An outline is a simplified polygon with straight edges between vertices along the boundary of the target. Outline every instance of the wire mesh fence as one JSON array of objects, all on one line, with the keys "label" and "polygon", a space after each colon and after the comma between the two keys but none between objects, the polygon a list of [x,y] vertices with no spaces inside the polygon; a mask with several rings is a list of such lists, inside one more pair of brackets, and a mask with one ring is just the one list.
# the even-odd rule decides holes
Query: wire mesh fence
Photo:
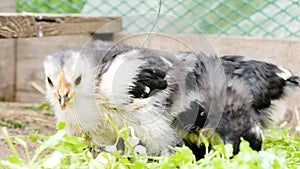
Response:
[{"label": "wire mesh fence", "polygon": [[[214,1],[208,0],[201,1],[197,0],[162,0],[160,5],[160,1],[156,0],[139,1],[133,0],[60,0],[17,0],[17,12],[59,13],[77,13],[94,14],[116,16],[121,16],[123,21],[123,28],[124,32],[132,33],[139,32],[148,32],[155,21],[157,11],[161,8],[159,21],[157,25],[156,32],[169,33],[198,33],[211,34],[234,35],[261,37],[290,38],[296,38],[300,37],[300,2],[296,0],[254,0],[250,1],[246,0],[218,0]],[[145,13],[153,12],[151,16]]]}]

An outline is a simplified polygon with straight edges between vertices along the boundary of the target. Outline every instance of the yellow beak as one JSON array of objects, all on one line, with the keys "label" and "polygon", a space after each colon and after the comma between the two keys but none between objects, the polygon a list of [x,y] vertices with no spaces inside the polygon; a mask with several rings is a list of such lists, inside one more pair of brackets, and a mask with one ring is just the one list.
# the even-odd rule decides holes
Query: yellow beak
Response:
[{"label": "yellow beak", "polygon": [[58,91],[58,95],[57,96],[59,102],[62,110],[63,110],[66,108],[66,104],[67,105],[69,100],[71,99],[72,95],[70,95],[70,88],[68,84],[65,79],[65,75],[64,72],[61,72],[60,77],[60,83]]}]

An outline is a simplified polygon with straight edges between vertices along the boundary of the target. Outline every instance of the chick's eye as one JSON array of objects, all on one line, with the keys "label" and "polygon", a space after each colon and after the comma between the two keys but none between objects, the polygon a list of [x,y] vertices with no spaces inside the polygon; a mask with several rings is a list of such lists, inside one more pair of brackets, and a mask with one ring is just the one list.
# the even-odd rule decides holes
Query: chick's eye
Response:
[{"label": "chick's eye", "polygon": [[81,75],[77,77],[74,82],[76,86],[80,84],[81,80]]},{"label": "chick's eye", "polygon": [[49,77],[47,77],[48,84],[52,87],[53,87],[53,83]]}]

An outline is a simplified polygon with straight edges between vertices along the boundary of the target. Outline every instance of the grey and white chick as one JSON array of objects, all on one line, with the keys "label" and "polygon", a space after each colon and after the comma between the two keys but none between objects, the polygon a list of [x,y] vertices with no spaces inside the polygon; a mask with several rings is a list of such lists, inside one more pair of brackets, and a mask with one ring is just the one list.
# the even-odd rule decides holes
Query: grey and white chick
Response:
[{"label": "grey and white chick", "polygon": [[140,140],[140,144],[146,147],[148,155],[160,155],[172,153],[172,147],[185,144],[190,147],[198,160],[205,155],[205,149],[202,141],[201,134],[214,139],[216,143],[229,143],[233,145],[235,154],[237,153],[241,137],[250,142],[250,146],[256,150],[260,150],[262,143],[262,129],[266,127],[268,122],[271,118],[269,111],[265,111],[271,104],[271,100],[280,98],[284,96],[286,86],[299,86],[299,78],[292,75],[289,71],[274,65],[257,61],[247,61],[238,56],[226,56],[222,58],[209,57],[202,53],[183,52],[179,53],[171,53],[164,51],[136,47],[100,41],[96,41],[82,49],[72,49],[58,51],[50,55],[45,59],[44,66],[47,91],[47,97],[54,109],[57,121],[64,121],[66,125],[65,129],[69,134],[79,136],[85,135],[90,138],[95,146],[112,145],[116,142],[118,135],[107,119],[109,117],[118,128],[131,127],[135,136]]}]

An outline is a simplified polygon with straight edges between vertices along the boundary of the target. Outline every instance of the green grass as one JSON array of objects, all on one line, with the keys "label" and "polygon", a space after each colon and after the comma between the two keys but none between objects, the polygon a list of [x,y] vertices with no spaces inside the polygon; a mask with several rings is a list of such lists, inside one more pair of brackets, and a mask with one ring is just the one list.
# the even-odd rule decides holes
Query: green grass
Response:
[{"label": "green grass", "polygon": [[41,112],[42,113],[45,115],[55,116],[54,115],[54,113],[52,109],[50,104],[47,102],[40,102],[26,107],[24,108],[29,109]]},{"label": "green grass", "polygon": [[5,121],[0,119],[0,126],[10,128],[25,128],[25,125],[22,124],[17,122],[11,121]]},{"label": "green grass", "polygon": [[[150,157],[144,154],[139,154],[135,153],[131,146],[127,147],[127,155],[125,156],[118,151],[112,152],[102,152],[94,158],[83,138],[68,136],[64,130],[60,130],[55,134],[47,137],[34,134],[27,137],[33,141],[39,143],[39,147],[35,150],[34,156],[30,156],[27,147],[27,143],[23,140],[24,136],[11,137],[7,132],[6,128],[3,128],[3,136],[11,150],[12,154],[5,159],[0,159],[0,168],[138,168],[200,168],[213,168],[217,169],[238,168],[248,168],[283,169],[287,168],[300,169],[300,138],[294,134],[290,134],[289,129],[281,126],[270,129],[265,138],[262,151],[258,152],[251,149],[246,141],[242,140],[240,147],[240,152],[236,156],[232,157],[232,145],[216,145],[203,159],[196,161],[194,156],[189,148],[184,146],[175,148],[176,154],[166,157]],[[26,159],[21,159],[13,143],[21,145],[24,149],[26,155]],[[118,130],[124,135],[120,137],[127,137],[125,133],[129,130]],[[57,128],[62,129],[64,126],[61,122]]]},{"label": "green grass", "polygon": [[87,0],[17,0],[17,12],[24,12],[43,13],[80,13]]}]

